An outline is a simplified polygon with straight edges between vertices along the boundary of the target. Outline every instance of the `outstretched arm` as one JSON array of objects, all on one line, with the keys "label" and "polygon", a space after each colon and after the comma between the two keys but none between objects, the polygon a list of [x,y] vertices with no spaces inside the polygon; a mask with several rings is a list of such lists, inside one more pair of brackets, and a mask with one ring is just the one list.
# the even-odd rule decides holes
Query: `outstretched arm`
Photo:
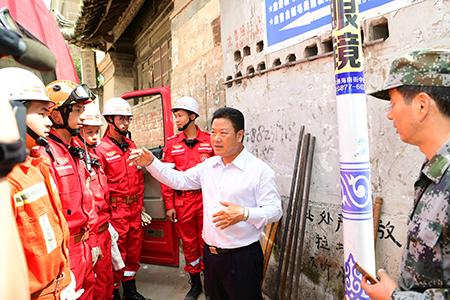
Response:
[{"label": "outstretched arm", "polygon": [[172,188],[178,190],[190,190],[201,189],[200,176],[203,165],[203,162],[184,172],[175,170],[156,159],[150,151],[144,148],[132,150],[129,159],[128,158],[130,165],[145,167],[154,178]]}]

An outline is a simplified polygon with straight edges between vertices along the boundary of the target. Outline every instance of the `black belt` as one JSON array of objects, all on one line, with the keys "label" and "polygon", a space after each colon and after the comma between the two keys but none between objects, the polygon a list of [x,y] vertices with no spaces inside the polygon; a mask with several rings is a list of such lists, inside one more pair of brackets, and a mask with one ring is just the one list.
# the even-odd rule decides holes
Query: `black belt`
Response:
[{"label": "black belt", "polygon": [[201,193],[202,190],[200,189],[196,189],[198,190],[175,190],[176,194],[179,196],[185,196],[189,194],[197,194]]},{"label": "black belt", "polygon": [[225,254],[240,252],[242,250],[249,248],[254,247],[259,245],[259,241],[257,241],[247,246],[246,246],[235,248],[221,248],[214,246],[209,245],[205,243],[205,247],[210,253],[214,255]]}]

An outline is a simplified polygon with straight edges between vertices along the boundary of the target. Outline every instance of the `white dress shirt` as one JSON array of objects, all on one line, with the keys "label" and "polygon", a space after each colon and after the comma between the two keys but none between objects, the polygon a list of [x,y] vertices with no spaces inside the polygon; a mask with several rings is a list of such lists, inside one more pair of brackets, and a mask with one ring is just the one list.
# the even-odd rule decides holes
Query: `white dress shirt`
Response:
[{"label": "white dress shirt", "polygon": [[[260,235],[264,225],[280,220],[282,214],[281,201],[275,181],[274,171],[265,163],[250,153],[244,148],[238,156],[228,165],[224,165],[221,156],[212,157],[184,172],[173,170],[155,158],[152,163],[146,168],[157,180],[177,190],[189,190],[202,189],[204,211],[203,238],[206,244],[221,248],[230,249],[246,246],[260,239]],[[213,214],[224,209],[220,201],[225,201],[249,208],[249,216],[246,222],[242,221],[221,230],[213,222]]]}]

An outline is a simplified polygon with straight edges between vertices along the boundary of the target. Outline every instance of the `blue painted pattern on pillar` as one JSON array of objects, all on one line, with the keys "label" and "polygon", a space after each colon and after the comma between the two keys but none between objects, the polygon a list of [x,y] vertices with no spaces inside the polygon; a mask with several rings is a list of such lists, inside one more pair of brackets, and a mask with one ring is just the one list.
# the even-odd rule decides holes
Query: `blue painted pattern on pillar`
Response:
[{"label": "blue painted pattern on pillar", "polygon": [[355,162],[353,163],[345,163],[341,162],[340,173],[340,179],[341,183],[343,218],[351,220],[368,220],[372,218],[372,202],[368,195],[370,195],[370,166],[368,162],[360,163]]},{"label": "blue painted pattern on pillar", "polygon": [[361,289],[361,281],[362,277],[360,273],[356,270],[355,266],[356,262],[351,252],[349,256],[345,263],[345,275],[346,297],[348,299],[356,300],[359,299],[370,299],[365,292]]}]

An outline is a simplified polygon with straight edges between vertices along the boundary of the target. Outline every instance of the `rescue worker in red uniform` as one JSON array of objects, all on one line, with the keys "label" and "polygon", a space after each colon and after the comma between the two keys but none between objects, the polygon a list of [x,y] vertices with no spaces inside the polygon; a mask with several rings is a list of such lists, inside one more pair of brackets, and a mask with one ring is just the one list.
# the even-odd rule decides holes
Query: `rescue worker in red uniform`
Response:
[{"label": "rescue worker in red uniform", "polygon": [[27,132],[25,143],[29,153],[24,163],[15,166],[8,176],[11,193],[11,200],[27,264],[30,294],[30,299],[67,299],[68,291],[61,293],[69,284],[71,280],[68,249],[69,233],[66,221],[64,217],[57,189],[50,171],[50,161],[40,156],[36,148],[37,145],[46,146],[48,133],[52,124],[48,116],[49,109],[55,104],[46,95],[45,86],[37,76],[29,71],[19,68],[5,68],[0,70],[0,79],[9,96],[9,101],[18,101],[23,103],[27,110],[26,120]]},{"label": "rescue worker in red uniform", "polygon": [[[202,292],[202,285],[200,277],[200,273],[203,269],[203,251],[204,243],[202,238],[203,220],[203,212],[202,195],[201,190],[185,191],[176,191],[162,184],[162,195],[165,202],[166,214],[172,221],[176,221],[175,227],[178,237],[182,240],[183,250],[185,258],[185,271],[189,273],[190,277],[191,287],[184,299],[187,300],[195,300]],[[176,170],[184,171],[194,166],[208,158],[214,155],[210,142],[210,134],[202,131],[195,125],[195,120],[199,115],[199,106],[196,100],[191,97],[182,97],[176,101],[176,103],[172,109],[177,127],[180,132],[176,135],[169,138],[164,149],[163,162],[174,163]]]},{"label": "rescue worker in red uniform", "polygon": [[80,299],[93,299],[94,278],[91,248],[86,242],[93,233],[89,233],[89,220],[96,217],[90,214],[93,208],[94,198],[89,188],[91,178],[83,160],[83,151],[73,143],[73,137],[77,135],[82,124],[81,115],[84,111],[84,105],[92,101],[93,95],[85,85],[79,85],[73,82],[65,80],[57,80],[47,85],[47,93],[50,99],[56,103],[50,114],[53,125],[48,138],[49,147],[44,151],[51,160],[64,214],[70,231],[69,252],[71,269],[76,279],[76,290],[85,289]]},{"label": "rescue worker in red uniform", "polygon": [[109,202],[109,193],[106,176],[101,165],[95,148],[100,141],[100,131],[103,124],[102,118],[98,107],[96,103],[90,103],[85,105],[85,110],[82,115],[83,125],[77,138],[80,146],[84,148],[85,152],[85,161],[87,168],[91,173],[91,181],[90,188],[95,197],[94,208],[97,218],[96,223],[91,225],[96,234],[95,242],[89,239],[88,242],[92,249],[99,248],[99,255],[94,266],[95,279],[94,300],[111,300],[113,295],[113,272],[111,252],[111,236],[108,230],[111,216],[111,208]]},{"label": "rescue worker in red uniform", "polygon": [[105,136],[97,147],[97,153],[106,175],[108,182],[112,212],[111,224],[119,234],[118,246],[125,265],[125,269],[114,272],[114,299],[120,299],[119,288],[122,280],[124,300],[142,300],[146,298],[136,291],[135,275],[140,266],[140,261],[143,232],[141,225],[141,216],[143,209],[144,187],[143,171],[131,165],[127,162],[131,149],[136,149],[134,142],[127,137],[129,125],[132,117],[131,107],[126,100],[117,97],[108,100],[104,106],[103,115],[108,123],[108,127]]}]

